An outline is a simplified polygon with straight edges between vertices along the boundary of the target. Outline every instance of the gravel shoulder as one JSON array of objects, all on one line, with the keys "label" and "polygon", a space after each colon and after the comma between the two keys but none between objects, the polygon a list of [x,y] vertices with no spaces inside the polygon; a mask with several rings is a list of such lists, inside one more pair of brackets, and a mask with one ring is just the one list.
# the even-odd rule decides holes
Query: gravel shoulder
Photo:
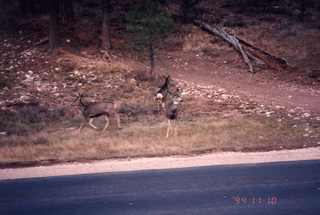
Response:
[{"label": "gravel shoulder", "polygon": [[308,160],[316,160],[320,159],[320,147],[308,148],[292,150],[287,150],[264,152],[254,152],[250,153],[234,152],[229,152],[213,153],[194,156],[181,156],[146,158],[124,159],[119,159],[100,161],[96,161],[88,163],[73,163],[48,166],[41,166],[25,168],[0,169],[0,180],[28,178],[47,177],[69,175],[86,174],[103,173],[148,170],[165,169],[194,167],[203,166],[221,165],[242,164],[251,164],[273,162]]}]

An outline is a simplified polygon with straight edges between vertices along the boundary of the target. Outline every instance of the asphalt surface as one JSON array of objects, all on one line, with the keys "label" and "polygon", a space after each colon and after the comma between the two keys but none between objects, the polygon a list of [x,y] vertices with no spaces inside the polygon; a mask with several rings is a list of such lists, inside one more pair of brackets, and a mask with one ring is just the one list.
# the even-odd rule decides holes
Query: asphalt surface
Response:
[{"label": "asphalt surface", "polygon": [[5,180],[0,180],[0,215],[15,214],[57,214],[61,215],[66,214],[179,214],[288,214],[318,214],[320,210],[320,160],[303,161],[233,165],[172,169],[94,174]]}]

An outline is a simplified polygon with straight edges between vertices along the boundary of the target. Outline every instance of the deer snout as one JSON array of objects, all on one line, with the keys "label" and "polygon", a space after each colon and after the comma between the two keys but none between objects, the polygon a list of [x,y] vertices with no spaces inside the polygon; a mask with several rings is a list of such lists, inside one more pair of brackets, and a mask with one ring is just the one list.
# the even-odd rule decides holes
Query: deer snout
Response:
[{"label": "deer snout", "polygon": [[159,101],[163,99],[163,94],[161,93],[157,93],[156,99],[158,100],[156,101]]}]

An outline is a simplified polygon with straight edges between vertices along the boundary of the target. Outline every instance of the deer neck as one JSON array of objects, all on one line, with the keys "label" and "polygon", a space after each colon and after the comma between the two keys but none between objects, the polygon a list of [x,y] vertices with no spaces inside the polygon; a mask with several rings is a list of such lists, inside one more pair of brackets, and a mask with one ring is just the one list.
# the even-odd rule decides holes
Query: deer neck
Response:
[{"label": "deer neck", "polygon": [[166,80],[164,85],[166,89],[168,88],[168,84],[169,84],[168,80]]},{"label": "deer neck", "polygon": [[80,109],[81,111],[85,111],[84,110],[86,106],[82,101],[80,98],[78,104],[78,109]]}]

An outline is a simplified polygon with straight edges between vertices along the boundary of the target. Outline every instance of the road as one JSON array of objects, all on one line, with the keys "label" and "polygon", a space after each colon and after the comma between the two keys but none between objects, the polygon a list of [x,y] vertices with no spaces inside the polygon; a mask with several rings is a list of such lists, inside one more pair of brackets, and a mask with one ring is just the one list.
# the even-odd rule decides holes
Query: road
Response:
[{"label": "road", "polygon": [[226,165],[175,169],[106,173],[66,176],[4,180],[0,181],[0,215],[15,214],[69,214],[184,214],[300,214],[317,214],[320,210],[320,160],[281,162],[256,164]]}]

